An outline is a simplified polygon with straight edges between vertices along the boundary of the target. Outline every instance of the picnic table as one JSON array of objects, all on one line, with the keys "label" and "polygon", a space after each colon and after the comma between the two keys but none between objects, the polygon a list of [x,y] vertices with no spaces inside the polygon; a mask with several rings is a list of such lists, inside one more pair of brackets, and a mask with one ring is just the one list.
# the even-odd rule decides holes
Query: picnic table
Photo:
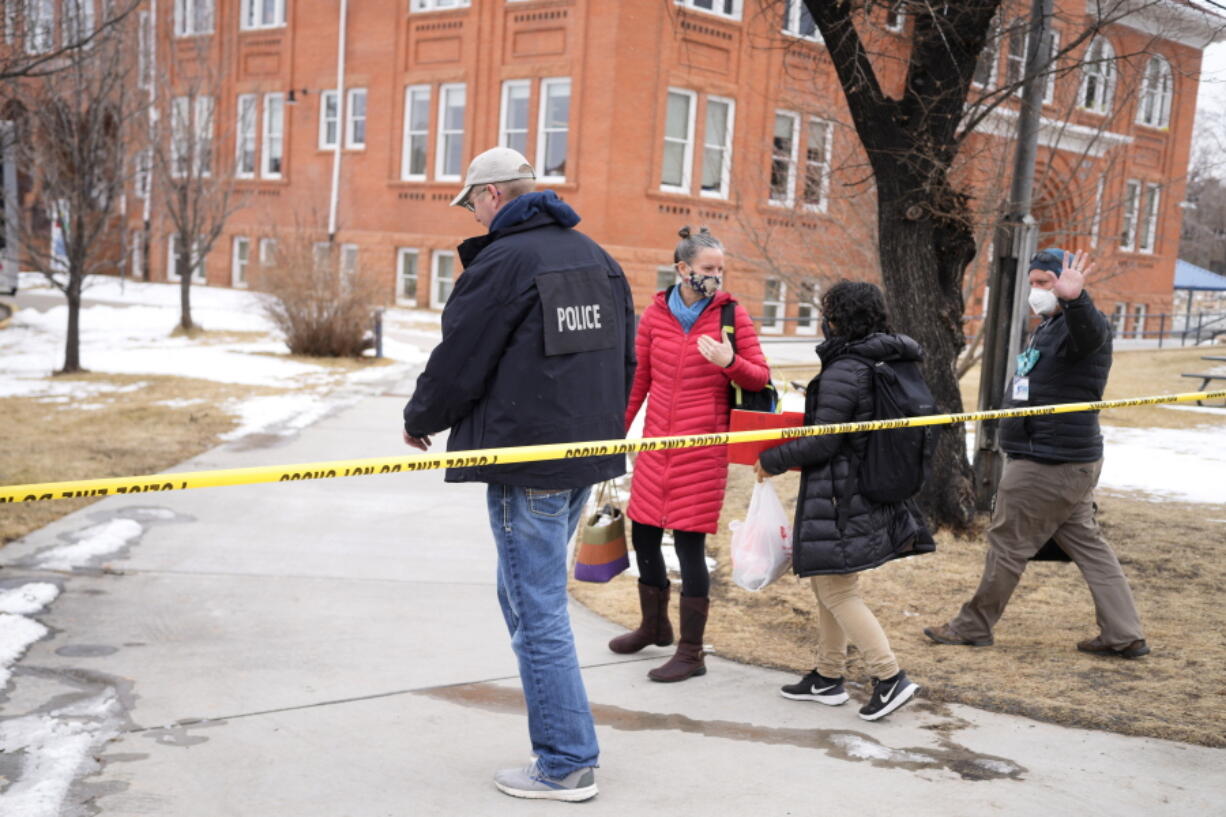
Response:
[{"label": "picnic table", "polygon": [[[1219,380],[1226,381],[1226,374],[1203,373],[1185,373],[1181,374],[1182,377],[1197,378],[1201,380],[1200,384],[1196,391],[1206,391],[1211,382]],[[1204,355],[1200,358],[1205,361],[1218,362],[1226,362],[1226,356],[1220,355]],[[1198,400],[1197,405],[1203,405],[1203,401]]]}]

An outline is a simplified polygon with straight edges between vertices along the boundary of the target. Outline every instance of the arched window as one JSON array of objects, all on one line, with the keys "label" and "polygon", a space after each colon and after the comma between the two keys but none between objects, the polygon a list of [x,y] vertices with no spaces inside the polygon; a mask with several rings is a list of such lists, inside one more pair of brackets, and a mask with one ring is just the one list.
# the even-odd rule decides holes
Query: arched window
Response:
[{"label": "arched window", "polygon": [[1082,81],[1079,97],[1079,107],[1089,111],[1106,114],[1110,110],[1115,81],[1114,49],[1104,37],[1096,37],[1087,50],[1083,60]]},{"label": "arched window", "polygon": [[1139,123],[1154,127],[1166,127],[1169,123],[1173,86],[1172,70],[1169,64],[1164,58],[1154,55],[1148,62],[1142,76],[1141,88],[1136,120]]}]

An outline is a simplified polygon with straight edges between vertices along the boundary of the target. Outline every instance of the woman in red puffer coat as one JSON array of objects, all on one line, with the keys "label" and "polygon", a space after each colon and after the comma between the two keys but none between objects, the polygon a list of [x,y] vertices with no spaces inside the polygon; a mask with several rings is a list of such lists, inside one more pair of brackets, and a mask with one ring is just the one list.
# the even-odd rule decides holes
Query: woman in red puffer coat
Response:
[{"label": "woman in red puffer coat", "polygon": [[[641,316],[636,342],[638,364],[627,407],[626,426],[628,430],[644,401],[648,401],[644,437],[727,432],[729,422],[729,381],[750,392],[762,389],[769,381],[769,370],[749,316],[741,305],[735,305],[735,351],[721,328],[722,308],[732,297],[719,289],[723,274],[724,247],[704,228],[695,235],[685,226],[674,256],[680,282],[657,295]],[[667,663],[647,673],[653,681],[674,682],[705,673],[702,649],[708,610],[709,576],[705,558],[705,536],[717,529],[727,478],[727,453],[723,446],[643,452],[636,457],[627,515],[632,522],[632,540],[640,576],[638,585],[642,618],[639,628],[610,642],[611,651],[631,654],[650,644],[671,645],[674,635],[668,619],[669,583],[660,548],[664,530],[671,528],[681,569],[680,638],[676,653]]]}]

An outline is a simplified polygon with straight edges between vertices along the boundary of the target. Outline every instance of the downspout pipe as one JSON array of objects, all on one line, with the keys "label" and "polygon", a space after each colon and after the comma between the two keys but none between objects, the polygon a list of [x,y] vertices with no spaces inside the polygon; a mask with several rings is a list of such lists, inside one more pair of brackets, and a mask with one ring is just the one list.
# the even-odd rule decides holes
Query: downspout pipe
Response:
[{"label": "downspout pipe", "polygon": [[337,67],[337,131],[333,154],[328,224],[328,244],[334,243],[337,228],[340,169],[342,157],[342,141],[345,135],[345,107],[346,103],[345,82],[345,73],[347,14],[348,0],[341,0],[340,5],[338,26]]}]

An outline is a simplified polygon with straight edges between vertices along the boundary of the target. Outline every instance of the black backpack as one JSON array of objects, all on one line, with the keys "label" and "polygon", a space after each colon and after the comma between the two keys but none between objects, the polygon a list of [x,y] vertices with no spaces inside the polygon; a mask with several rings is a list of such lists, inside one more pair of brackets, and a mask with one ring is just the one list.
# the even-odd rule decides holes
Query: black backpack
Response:
[{"label": "black backpack", "polygon": [[[861,495],[874,502],[882,504],[901,502],[911,498],[918,493],[930,476],[932,459],[936,441],[933,426],[870,431],[866,448],[858,464],[858,488]],[[874,391],[873,420],[887,420],[936,414],[935,400],[924,379],[918,361],[878,361],[850,353],[849,356],[870,366]]]},{"label": "black backpack", "polygon": [[[760,391],[748,391],[729,381],[729,403],[730,409],[768,413],[778,413],[783,409],[773,382],[768,379],[766,386]],[[723,304],[721,311],[721,329],[727,334],[735,354],[736,349],[735,332],[735,307],[737,302],[731,300]]]}]

